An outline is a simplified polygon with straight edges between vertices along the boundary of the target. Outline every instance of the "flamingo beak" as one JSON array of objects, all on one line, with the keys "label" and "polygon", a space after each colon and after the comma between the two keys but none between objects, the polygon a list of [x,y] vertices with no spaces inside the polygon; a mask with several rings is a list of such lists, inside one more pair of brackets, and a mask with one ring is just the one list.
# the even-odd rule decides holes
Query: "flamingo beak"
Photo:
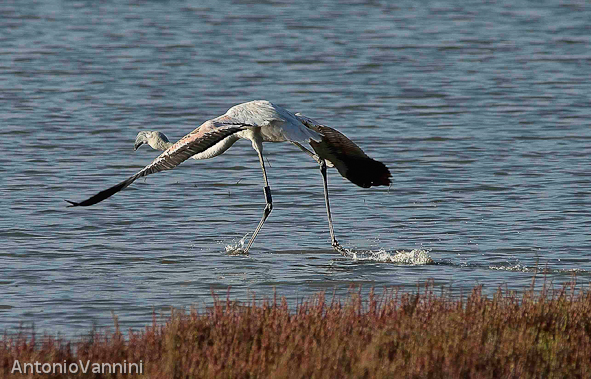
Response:
[{"label": "flamingo beak", "polygon": [[142,145],[146,143],[147,143],[147,138],[145,134],[145,132],[141,132],[137,135],[134,146],[134,151],[135,151]]}]

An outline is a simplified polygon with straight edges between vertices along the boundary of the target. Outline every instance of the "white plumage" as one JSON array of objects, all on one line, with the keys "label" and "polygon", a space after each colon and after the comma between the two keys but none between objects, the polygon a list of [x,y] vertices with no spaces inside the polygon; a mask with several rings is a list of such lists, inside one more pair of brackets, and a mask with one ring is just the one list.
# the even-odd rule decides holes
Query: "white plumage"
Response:
[{"label": "white plumage", "polygon": [[225,114],[213,120],[227,120],[227,116],[238,123],[244,123],[263,127],[261,131],[264,142],[281,142],[286,141],[302,143],[308,143],[310,139],[320,141],[321,137],[318,133],[308,128],[300,122],[294,114],[281,107],[277,106],[270,102],[265,100],[257,100],[240,104],[232,107]]}]

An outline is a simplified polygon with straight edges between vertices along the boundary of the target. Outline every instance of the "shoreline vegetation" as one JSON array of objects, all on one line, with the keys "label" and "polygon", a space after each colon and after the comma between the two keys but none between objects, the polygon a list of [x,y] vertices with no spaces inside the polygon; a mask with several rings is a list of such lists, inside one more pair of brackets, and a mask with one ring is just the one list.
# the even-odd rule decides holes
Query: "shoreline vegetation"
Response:
[{"label": "shoreline vegetation", "polygon": [[[454,296],[427,283],[412,294],[396,289],[385,289],[379,294],[373,291],[366,295],[354,291],[345,299],[327,297],[325,293],[316,294],[291,309],[283,298],[250,301],[246,304],[214,297],[215,304],[204,311],[173,311],[165,323],[157,323],[155,314],[152,324],[139,331],[130,330],[126,337],[120,331],[115,316],[115,332],[101,331],[75,341],[47,336],[40,338],[33,333],[0,336],[0,377],[58,378],[67,377],[122,378],[138,375],[151,378],[465,378],[591,378],[591,289],[580,289],[574,284],[556,290],[546,287],[536,292],[532,288],[520,295],[501,288],[492,296],[484,296],[480,285],[464,296]],[[29,371],[21,371],[27,362]],[[133,371],[123,372],[127,366]]]}]

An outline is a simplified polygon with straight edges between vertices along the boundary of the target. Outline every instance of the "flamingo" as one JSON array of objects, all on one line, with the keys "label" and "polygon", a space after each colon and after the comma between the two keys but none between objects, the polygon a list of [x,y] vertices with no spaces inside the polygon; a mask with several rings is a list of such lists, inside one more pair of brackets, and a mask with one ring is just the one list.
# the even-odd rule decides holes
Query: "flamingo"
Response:
[{"label": "flamingo", "polygon": [[319,165],[323,180],[324,196],[332,247],[338,252],[345,255],[345,250],[338,242],[335,237],[329,202],[327,178],[327,167],[335,167],[342,176],[358,186],[365,188],[382,185],[389,186],[391,174],[384,164],[369,157],[358,146],[337,130],[320,124],[312,119],[297,113],[292,113],[283,108],[265,100],[256,100],[231,107],[225,114],[207,121],[175,143],[171,143],[165,135],[157,131],[142,131],[138,133],[134,147],[135,151],[144,143],[157,150],[164,150],[161,154],[141,170],[123,181],[80,202],[66,200],[72,207],[93,205],[106,199],[127,187],[139,178],[162,171],[172,169],[189,158],[198,159],[208,159],[222,154],[240,139],[249,139],[258,156],[263,175],[265,204],[262,217],[243,252],[246,255],[273,208],[271,192],[263,158],[263,142],[290,142],[314,159]]}]

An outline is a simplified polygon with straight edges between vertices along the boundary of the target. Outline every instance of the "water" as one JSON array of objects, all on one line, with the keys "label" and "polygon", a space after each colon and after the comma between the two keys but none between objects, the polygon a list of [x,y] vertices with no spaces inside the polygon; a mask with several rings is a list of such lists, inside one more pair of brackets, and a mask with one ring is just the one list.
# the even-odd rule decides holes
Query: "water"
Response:
[{"label": "water", "polygon": [[[368,289],[395,286],[412,291],[427,280],[462,293],[481,283],[490,295],[501,285],[520,292],[528,288],[539,267],[538,286],[545,279],[557,287],[574,279],[587,286],[591,277],[590,250],[591,60],[590,5],[584,2],[394,2],[219,1],[42,1],[1,3],[0,10],[0,131],[4,153],[0,158],[0,329],[15,332],[21,325],[51,334],[82,335],[94,327],[111,327],[115,313],[122,327],[140,328],[151,322],[153,312],[165,316],[171,307],[201,307],[211,302],[211,292],[241,300],[271,297],[274,290],[293,304],[323,289],[344,296],[352,286]],[[255,153],[248,142],[241,141],[225,154],[212,160],[187,162],[177,169],[141,180],[109,200],[90,208],[67,208],[64,199],[81,200],[133,174],[158,154],[145,147],[134,153],[133,143],[138,130],[160,130],[174,140],[235,104],[264,98],[337,128],[392,170],[392,188],[361,189],[341,179],[334,169],[329,174],[335,231],[340,242],[354,253],[343,258],[331,250],[323,200],[321,178],[314,161],[289,144],[267,144],[265,149],[275,208],[248,256],[227,254],[225,246],[234,246],[258,224],[264,205],[262,177]],[[414,250],[431,257],[433,265],[391,263],[397,250]]]}]

